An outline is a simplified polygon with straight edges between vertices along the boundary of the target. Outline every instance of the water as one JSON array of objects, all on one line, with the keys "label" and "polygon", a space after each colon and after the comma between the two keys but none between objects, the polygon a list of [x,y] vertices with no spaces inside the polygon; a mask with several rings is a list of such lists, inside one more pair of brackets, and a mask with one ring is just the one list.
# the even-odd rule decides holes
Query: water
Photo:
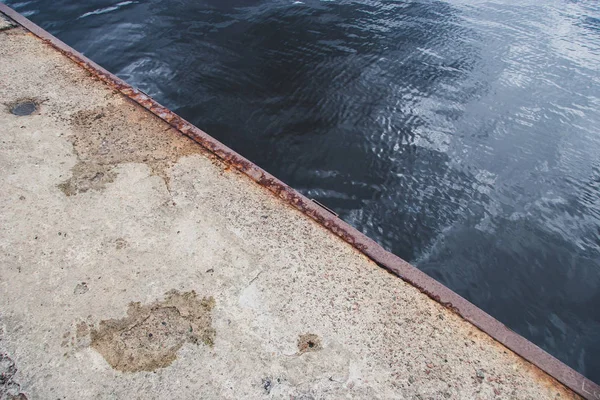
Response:
[{"label": "water", "polygon": [[7,2],[49,31],[297,189],[334,209],[341,217],[395,253],[408,260],[574,368],[600,383],[600,5],[595,0],[561,1],[345,1],[287,0],[121,1],[32,0]]}]

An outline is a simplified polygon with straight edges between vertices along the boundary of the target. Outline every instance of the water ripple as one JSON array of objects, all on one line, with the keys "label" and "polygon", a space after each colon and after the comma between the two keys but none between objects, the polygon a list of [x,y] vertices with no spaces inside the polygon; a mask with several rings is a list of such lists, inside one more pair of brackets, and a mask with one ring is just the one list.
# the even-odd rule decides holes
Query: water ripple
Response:
[{"label": "water ripple", "polygon": [[136,1],[125,1],[117,3],[115,5],[107,7],[101,8],[88,12],[85,13],[78,17],[78,19],[80,19],[95,15],[99,15],[112,12],[117,11],[121,8],[132,4],[139,3]]}]

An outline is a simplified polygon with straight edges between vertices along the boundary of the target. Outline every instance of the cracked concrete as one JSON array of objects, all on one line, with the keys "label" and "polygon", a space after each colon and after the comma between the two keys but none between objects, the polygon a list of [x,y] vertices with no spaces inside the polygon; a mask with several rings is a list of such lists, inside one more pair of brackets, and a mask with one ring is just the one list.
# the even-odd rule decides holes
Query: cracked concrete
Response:
[{"label": "cracked concrete", "polygon": [[[0,347],[18,367],[10,377],[29,398],[93,399],[101,398],[214,398],[233,399],[254,398],[495,399],[563,399],[577,397],[557,382],[410,285],[384,271],[353,248],[242,175],[226,167],[156,118],[91,76],[48,45],[18,27],[0,31],[0,103],[6,106],[22,98],[36,99],[39,109],[31,116],[17,116],[0,106],[0,313]],[[174,293],[194,293],[191,312],[203,322],[190,332],[184,329],[190,322],[180,305],[172,304]],[[160,328],[170,320],[173,328]]]}]

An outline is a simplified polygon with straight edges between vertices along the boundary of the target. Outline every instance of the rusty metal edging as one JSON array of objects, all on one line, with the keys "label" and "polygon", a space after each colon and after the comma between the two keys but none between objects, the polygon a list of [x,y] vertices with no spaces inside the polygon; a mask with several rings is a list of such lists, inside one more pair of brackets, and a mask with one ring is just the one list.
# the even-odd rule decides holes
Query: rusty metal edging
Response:
[{"label": "rusty metal edging", "polygon": [[242,172],[292,206],[313,219],[354,247],[376,263],[399,277],[444,306],[449,308],[484,332],[570,389],[587,399],[600,400],[600,386],[586,378],[534,344],[511,330],[503,324],[451,290],[400,258],[384,249],[377,243],[270,174],[160,104],[139,90],[134,88],[44,30],[6,5],[0,2],[0,11],[36,36],[61,52],[94,76],[140,105],[205,148],[229,165]]}]

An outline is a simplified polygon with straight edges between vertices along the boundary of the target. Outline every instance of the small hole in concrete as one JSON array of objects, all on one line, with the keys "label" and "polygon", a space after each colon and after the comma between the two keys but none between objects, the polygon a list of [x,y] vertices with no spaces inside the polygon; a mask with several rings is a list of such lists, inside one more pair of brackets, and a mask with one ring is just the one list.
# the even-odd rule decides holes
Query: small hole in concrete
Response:
[{"label": "small hole in concrete", "polygon": [[26,101],[21,101],[15,104],[11,107],[11,113],[18,116],[25,116],[30,115],[36,111],[37,107],[36,103],[30,100],[24,100]]},{"label": "small hole in concrete", "polygon": [[322,349],[321,339],[317,335],[313,334],[305,334],[299,336],[298,343],[298,349],[300,353],[310,352],[315,351]]}]

